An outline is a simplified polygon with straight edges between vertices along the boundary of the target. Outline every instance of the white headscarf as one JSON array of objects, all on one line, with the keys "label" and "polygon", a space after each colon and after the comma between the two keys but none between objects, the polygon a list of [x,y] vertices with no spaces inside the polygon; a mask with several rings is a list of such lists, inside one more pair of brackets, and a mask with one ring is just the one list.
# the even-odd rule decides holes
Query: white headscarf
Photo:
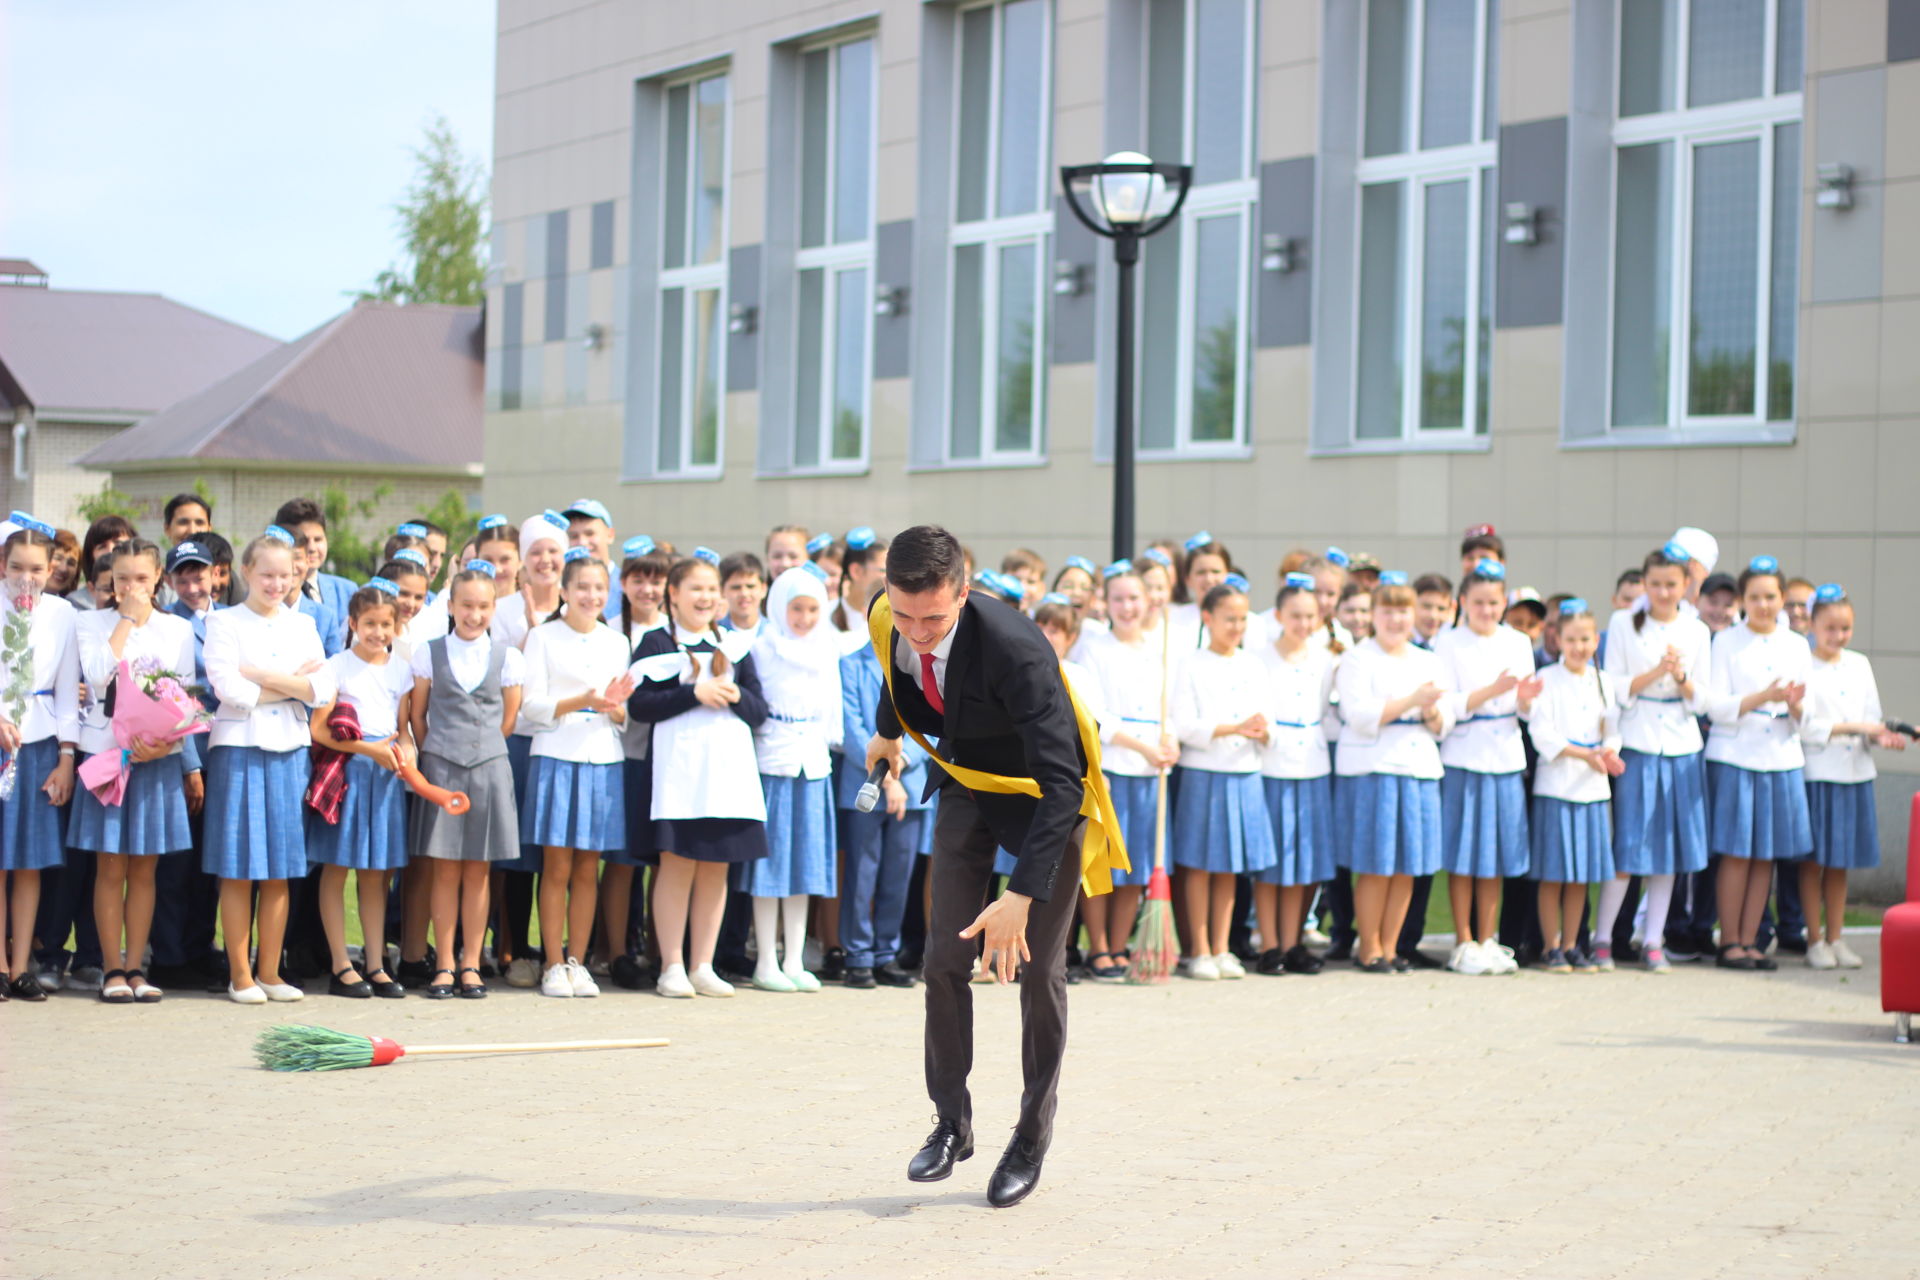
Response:
[{"label": "white headscarf", "polygon": [[563,554],[568,547],[568,528],[544,511],[528,518],[520,524],[519,550],[522,563],[526,562],[533,548],[543,541],[555,541]]},{"label": "white headscarf", "polygon": [[[805,564],[783,571],[775,580],[766,601],[764,625],[755,643],[755,656],[764,682],[769,667],[781,666],[804,678],[837,666],[840,652],[837,635],[827,621],[828,600],[825,585],[814,566]],[[820,619],[805,636],[794,634],[787,617],[790,603],[800,597],[810,597],[820,605]]]},{"label": "white headscarf", "polygon": [[1717,562],[1719,551],[1717,539],[1702,528],[1688,526],[1677,529],[1670,540],[1677,543],[1686,550],[1692,559],[1701,563],[1708,574],[1712,573]]}]

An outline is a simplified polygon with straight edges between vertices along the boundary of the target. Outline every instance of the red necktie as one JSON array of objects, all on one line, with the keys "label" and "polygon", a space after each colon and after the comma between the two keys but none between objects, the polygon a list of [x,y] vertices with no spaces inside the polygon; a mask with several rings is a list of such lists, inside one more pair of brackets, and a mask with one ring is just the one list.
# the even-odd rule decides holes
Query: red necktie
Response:
[{"label": "red necktie", "polygon": [[935,659],[932,653],[924,653],[919,656],[921,666],[922,688],[927,701],[936,714],[944,716],[944,700],[938,687],[934,669]]}]

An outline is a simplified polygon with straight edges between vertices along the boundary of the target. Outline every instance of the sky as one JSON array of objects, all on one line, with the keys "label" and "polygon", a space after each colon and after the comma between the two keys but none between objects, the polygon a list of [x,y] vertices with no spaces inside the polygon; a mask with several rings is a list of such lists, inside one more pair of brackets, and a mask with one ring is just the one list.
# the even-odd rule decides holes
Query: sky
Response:
[{"label": "sky", "polygon": [[349,294],[399,257],[395,209],[413,174],[412,152],[437,114],[446,116],[467,155],[491,169],[495,5],[489,0],[0,0],[0,257],[27,257],[49,273],[54,288],[155,292],[281,339],[295,339],[350,306]]}]

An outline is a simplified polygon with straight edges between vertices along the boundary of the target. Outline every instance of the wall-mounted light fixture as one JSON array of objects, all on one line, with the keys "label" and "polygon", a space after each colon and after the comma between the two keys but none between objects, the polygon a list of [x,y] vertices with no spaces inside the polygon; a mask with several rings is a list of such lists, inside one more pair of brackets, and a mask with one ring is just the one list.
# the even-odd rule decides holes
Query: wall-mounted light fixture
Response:
[{"label": "wall-mounted light fixture", "polygon": [[1262,249],[1259,268],[1264,272],[1291,273],[1299,264],[1300,251],[1296,240],[1276,233],[1268,233],[1262,235]]},{"label": "wall-mounted light fixture", "polygon": [[581,344],[587,351],[596,351],[601,349],[605,344],[607,333],[606,327],[598,322],[588,324],[582,332]]},{"label": "wall-mounted light fixture", "polygon": [[1503,227],[1503,238],[1506,244],[1528,246],[1538,243],[1540,212],[1536,207],[1523,202],[1509,202],[1504,206]]},{"label": "wall-mounted light fixture", "polygon": [[735,335],[752,335],[757,329],[758,308],[750,304],[734,303],[729,306],[727,328],[729,333]]},{"label": "wall-mounted light fixture", "polygon": [[908,290],[905,286],[898,286],[882,283],[877,286],[874,301],[874,315],[881,317],[895,317],[906,314]]},{"label": "wall-mounted light fixture", "polygon": [[1053,290],[1056,295],[1067,297],[1078,297],[1087,291],[1086,269],[1083,265],[1060,259],[1054,265]]},{"label": "wall-mounted light fixture", "polygon": [[1816,207],[1832,209],[1846,209],[1852,207],[1854,201],[1853,192],[1854,172],[1850,166],[1844,163],[1825,163],[1817,165]]}]

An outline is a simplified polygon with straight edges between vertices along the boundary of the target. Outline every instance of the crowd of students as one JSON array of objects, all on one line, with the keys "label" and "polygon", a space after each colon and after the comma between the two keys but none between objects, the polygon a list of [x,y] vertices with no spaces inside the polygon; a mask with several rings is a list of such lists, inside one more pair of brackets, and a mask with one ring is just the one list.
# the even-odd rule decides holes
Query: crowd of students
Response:
[{"label": "crowd of students", "polygon": [[[300,1000],[316,979],[340,998],[485,998],[490,977],[560,999],[598,996],[599,979],[676,998],[915,983],[936,794],[917,748],[870,813],[854,806],[884,676],[866,632],[866,605],[884,585],[887,542],[868,527],[837,536],[781,525],[755,554],[616,537],[608,510],[590,498],[513,523],[488,515],[465,547],[425,519],[399,525],[366,584],[331,575],[325,513],[298,498],[236,553],[199,496],[166,505],[164,550],[118,518],[97,521],[80,541],[17,511],[4,526],[4,686],[0,688],[0,918],[6,996],[34,1002],[66,985],[110,1003],[153,1003],[182,985],[248,1004]],[[1462,540],[1459,584],[1332,549],[1285,556],[1271,606],[1207,533],[1104,566],[1074,555],[1056,572],[1027,550],[971,574],[973,587],[1032,615],[1094,717],[1132,870],[1082,907],[1074,977],[1123,979],[1139,902],[1157,863],[1175,874],[1181,975],[1197,981],[1316,971],[1336,959],[1377,975],[1442,964],[1418,950],[1432,878],[1443,870],[1457,941],[1444,966],[1462,974],[1605,971],[1631,959],[1656,972],[1709,956],[1728,969],[1773,969],[1774,939],[1818,969],[1861,964],[1841,935],[1848,871],[1877,865],[1872,750],[1902,750],[1913,729],[1885,719],[1844,587],[1795,579],[1764,554],[1728,577],[1709,533],[1686,527],[1619,578],[1607,607],[1510,583],[1502,538],[1480,525]],[[194,683],[212,722],[204,737],[115,739],[114,688],[134,670]],[[75,780],[79,763],[109,750],[123,753],[126,792],[112,804]],[[349,871],[364,945],[348,946]]]}]

